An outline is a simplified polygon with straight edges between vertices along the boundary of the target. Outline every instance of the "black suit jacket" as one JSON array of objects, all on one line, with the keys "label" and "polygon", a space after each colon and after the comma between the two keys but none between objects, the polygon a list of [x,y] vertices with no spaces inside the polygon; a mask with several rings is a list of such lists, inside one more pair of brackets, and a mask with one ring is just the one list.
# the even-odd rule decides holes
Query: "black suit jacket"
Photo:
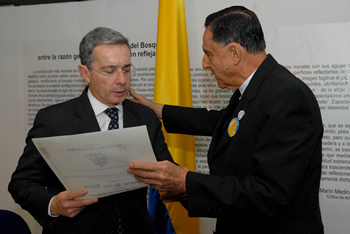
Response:
[{"label": "black suit jacket", "polygon": [[[87,95],[87,87],[81,96],[66,102],[48,107],[40,110],[37,114],[32,128],[29,132],[26,141],[27,144],[16,169],[12,176],[9,186],[9,191],[15,200],[24,209],[30,212],[35,219],[43,226],[43,233],[47,233],[51,231],[55,233],[112,233],[115,231],[117,212],[120,211],[124,226],[125,233],[151,233],[153,222],[148,212],[146,198],[147,188],[140,189],[111,196],[99,199],[98,203],[86,207],[80,214],[73,218],[62,217],[54,218],[48,216],[48,206],[51,198],[62,191],[66,190],[38,152],[32,141],[32,138],[68,135],[100,131],[100,129]],[[161,128],[161,123],[153,111],[146,107],[128,100],[123,101],[124,128],[135,126],[146,125],[154,152],[158,160],[166,160],[173,161],[165,143]]]},{"label": "black suit jacket", "polygon": [[[305,84],[276,62],[272,56],[268,56],[256,71],[237,106],[229,104],[226,109],[219,111],[208,111],[204,109],[198,109],[167,106],[163,107],[163,121],[167,132],[213,136],[208,155],[208,162],[210,170],[210,175],[189,172],[186,179],[189,216],[213,217],[217,218],[216,233],[306,233],[323,233],[323,228],[318,199],[321,170],[321,141],[323,133],[323,126],[317,101],[312,92]],[[242,109],[245,114],[240,121],[238,130],[235,136],[229,137],[227,133],[227,121],[237,116]]]}]

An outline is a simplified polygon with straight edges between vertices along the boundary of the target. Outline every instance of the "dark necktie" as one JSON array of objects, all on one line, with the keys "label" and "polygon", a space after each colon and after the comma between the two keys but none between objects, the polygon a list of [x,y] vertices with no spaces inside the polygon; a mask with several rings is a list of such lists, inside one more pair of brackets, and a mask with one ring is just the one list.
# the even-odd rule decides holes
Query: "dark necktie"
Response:
[{"label": "dark necktie", "polygon": [[241,98],[241,94],[238,88],[234,93],[229,102],[229,108],[230,109],[226,110],[226,114],[224,118],[225,119],[227,119],[223,127],[226,128],[233,117],[234,111],[239,101],[240,96]]},{"label": "dark necktie", "polygon": [[111,120],[108,127],[108,130],[114,129],[118,129],[119,127],[118,119],[119,121],[118,114],[118,109],[116,108],[108,108],[104,111],[111,119]]},{"label": "dark necktie", "polygon": [[[108,126],[108,130],[114,129],[118,129],[119,127],[118,119],[119,121],[118,113],[118,109],[116,108],[108,108],[104,111],[111,119],[111,120]],[[122,234],[124,233],[122,221],[120,211],[118,211],[117,226],[117,234]]]},{"label": "dark necktie", "polygon": [[240,91],[239,90],[238,88],[234,93],[230,100],[230,104],[231,102],[233,106],[236,107],[238,102],[241,95]]}]

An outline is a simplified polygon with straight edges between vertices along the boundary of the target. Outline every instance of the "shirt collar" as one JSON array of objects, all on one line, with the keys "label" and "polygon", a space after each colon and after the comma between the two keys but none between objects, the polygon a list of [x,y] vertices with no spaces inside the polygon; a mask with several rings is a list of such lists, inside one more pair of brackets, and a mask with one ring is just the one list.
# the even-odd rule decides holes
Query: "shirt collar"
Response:
[{"label": "shirt collar", "polygon": [[239,90],[241,94],[242,97],[243,95],[243,94],[252,78],[256,71],[256,69],[246,80],[239,88]]},{"label": "shirt collar", "polygon": [[[90,90],[89,88],[87,94],[92,107],[96,117],[98,115],[100,114],[110,106],[108,106],[102,103],[98,100],[91,94]],[[122,103],[120,103],[116,106],[121,114],[123,113],[123,107]]]}]

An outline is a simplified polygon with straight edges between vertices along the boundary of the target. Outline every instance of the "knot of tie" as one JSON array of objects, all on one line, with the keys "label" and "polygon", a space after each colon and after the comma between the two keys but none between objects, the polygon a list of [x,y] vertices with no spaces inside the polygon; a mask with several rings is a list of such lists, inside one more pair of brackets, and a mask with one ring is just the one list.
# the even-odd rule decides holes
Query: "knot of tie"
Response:
[{"label": "knot of tie", "polygon": [[109,123],[108,130],[113,129],[118,129],[119,127],[118,119],[119,121],[118,113],[118,109],[116,108],[107,108],[104,112],[111,118],[111,122]]}]

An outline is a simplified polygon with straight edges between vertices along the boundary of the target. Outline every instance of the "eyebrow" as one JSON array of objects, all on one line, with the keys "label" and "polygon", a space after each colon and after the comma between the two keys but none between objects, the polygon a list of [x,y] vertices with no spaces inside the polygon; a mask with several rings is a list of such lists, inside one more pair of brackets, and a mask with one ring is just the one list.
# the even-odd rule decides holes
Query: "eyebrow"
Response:
[{"label": "eyebrow", "polygon": [[[109,65],[105,66],[99,69],[103,70],[101,69],[113,68],[117,68],[120,66],[116,65]],[[131,65],[131,63],[125,65],[121,68],[130,67]]]}]

